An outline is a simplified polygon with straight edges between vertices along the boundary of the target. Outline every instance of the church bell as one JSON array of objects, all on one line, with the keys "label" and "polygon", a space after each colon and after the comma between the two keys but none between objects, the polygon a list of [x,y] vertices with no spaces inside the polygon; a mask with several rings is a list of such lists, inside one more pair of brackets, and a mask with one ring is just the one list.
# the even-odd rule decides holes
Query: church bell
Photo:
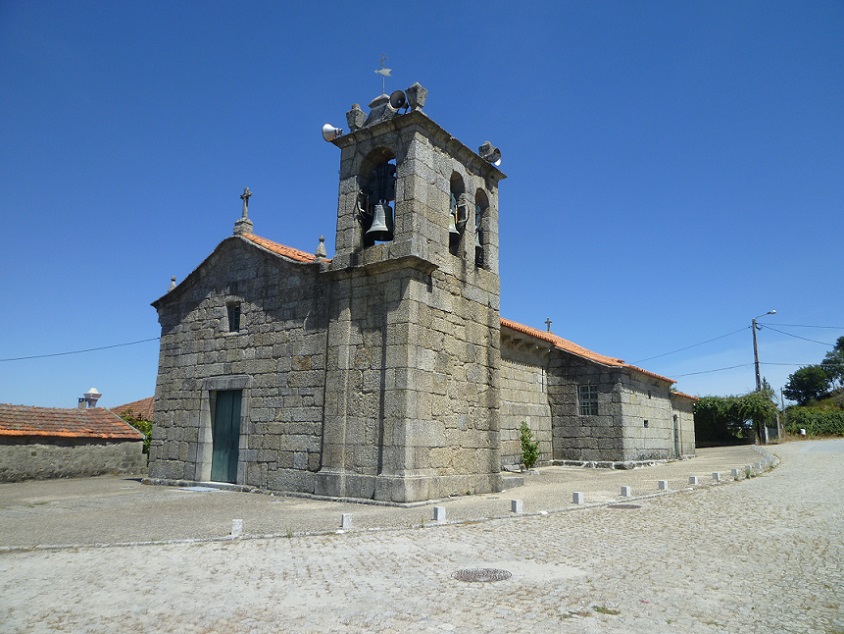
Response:
[{"label": "church bell", "polygon": [[374,207],[373,218],[370,228],[366,232],[367,238],[376,241],[387,241],[392,240],[393,236],[389,226],[391,219],[387,217],[390,210],[389,207],[381,203],[377,203]]},{"label": "church bell", "polygon": [[459,237],[460,233],[457,228],[456,224],[455,215],[453,214],[449,214],[449,233],[451,237]]}]

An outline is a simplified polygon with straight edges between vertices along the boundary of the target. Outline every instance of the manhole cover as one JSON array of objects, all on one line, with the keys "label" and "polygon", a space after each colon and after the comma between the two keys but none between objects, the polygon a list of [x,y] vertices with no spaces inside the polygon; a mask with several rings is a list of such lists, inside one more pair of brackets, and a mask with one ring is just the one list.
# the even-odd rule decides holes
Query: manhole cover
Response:
[{"label": "manhole cover", "polygon": [[505,569],[485,568],[479,568],[475,569],[463,569],[455,571],[452,575],[454,579],[466,582],[491,582],[502,581],[510,578],[513,574]]},{"label": "manhole cover", "polygon": [[609,506],[609,508],[616,509],[626,510],[637,509],[641,508],[641,505],[635,504],[614,504]]}]

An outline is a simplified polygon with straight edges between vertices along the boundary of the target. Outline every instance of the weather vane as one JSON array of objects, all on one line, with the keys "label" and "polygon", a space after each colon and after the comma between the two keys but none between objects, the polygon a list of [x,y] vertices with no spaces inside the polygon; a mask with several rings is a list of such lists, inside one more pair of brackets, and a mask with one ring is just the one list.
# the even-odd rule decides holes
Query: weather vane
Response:
[{"label": "weather vane", "polygon": [[391,76],[391,69],[385,67],[385,63],[387,59],[386,55],[382,53],[379,61],[381,65],[381,69],[377,69],[373,72],[382,76],[382,94],[385,94],[385,78]]}]

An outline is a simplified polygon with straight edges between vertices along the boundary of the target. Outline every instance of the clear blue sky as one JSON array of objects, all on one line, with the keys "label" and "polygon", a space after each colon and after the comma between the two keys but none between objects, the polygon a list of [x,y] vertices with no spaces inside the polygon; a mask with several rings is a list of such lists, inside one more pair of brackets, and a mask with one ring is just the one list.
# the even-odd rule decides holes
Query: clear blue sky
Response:
[{"label": "clear blue sky", "polygon": [[[550,316],[555,334],[678,380],[678,390],[698,395],[742,393],[755,387],[750,319],[773,308],[759,337],[763,373],[777,390],[800,364],[818,363],[844,330],[844,213],[844,2],[823,2],[495,2],[353,3],[259,2],[115,2],[0,0],[0,281],[0,359],[35,356],[152,339],[161,334],[151,302],[164,293],[173,274],[181,281],[229,234],[241,212],[240,192],[251,188],[250,216],[259,235],[311,252],[322,233],[333,252],[339,151],[319,137],[323,122],[342,126],[351,103],[366,104],[381,91],[378,58],[388,55],[387,92],[419,82],[429,90],[426,113],[472,149],[488,139],[502,149],[501,224],[502,315],[537,328]],[[107,350],[0,363],[0,402],[71,407],[91,385],[103,392],[102,405],[113,406],[154,394],[157,341]],[[712,339],[682,352],[651,358]]]}]

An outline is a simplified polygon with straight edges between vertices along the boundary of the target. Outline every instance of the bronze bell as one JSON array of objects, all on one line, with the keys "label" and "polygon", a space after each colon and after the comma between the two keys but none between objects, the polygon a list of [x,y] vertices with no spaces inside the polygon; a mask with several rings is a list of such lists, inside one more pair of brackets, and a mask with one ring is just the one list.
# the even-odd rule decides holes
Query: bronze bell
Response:
[{"label": "bronze bell", "polygon": [[388,225],[389,220],[387,216],[389,208],[381,203],[377,203],[374,207],[373,218],[370,228],[366,232],[367,238],[377,241],[388,241],[392,239],[392,233]]},{"label": "bronze bell", "polygon": [[456,223],[455,214],[451,213],[449,215],[449,232],[450,236],[455,237],[461,235],[457,228]]}]

